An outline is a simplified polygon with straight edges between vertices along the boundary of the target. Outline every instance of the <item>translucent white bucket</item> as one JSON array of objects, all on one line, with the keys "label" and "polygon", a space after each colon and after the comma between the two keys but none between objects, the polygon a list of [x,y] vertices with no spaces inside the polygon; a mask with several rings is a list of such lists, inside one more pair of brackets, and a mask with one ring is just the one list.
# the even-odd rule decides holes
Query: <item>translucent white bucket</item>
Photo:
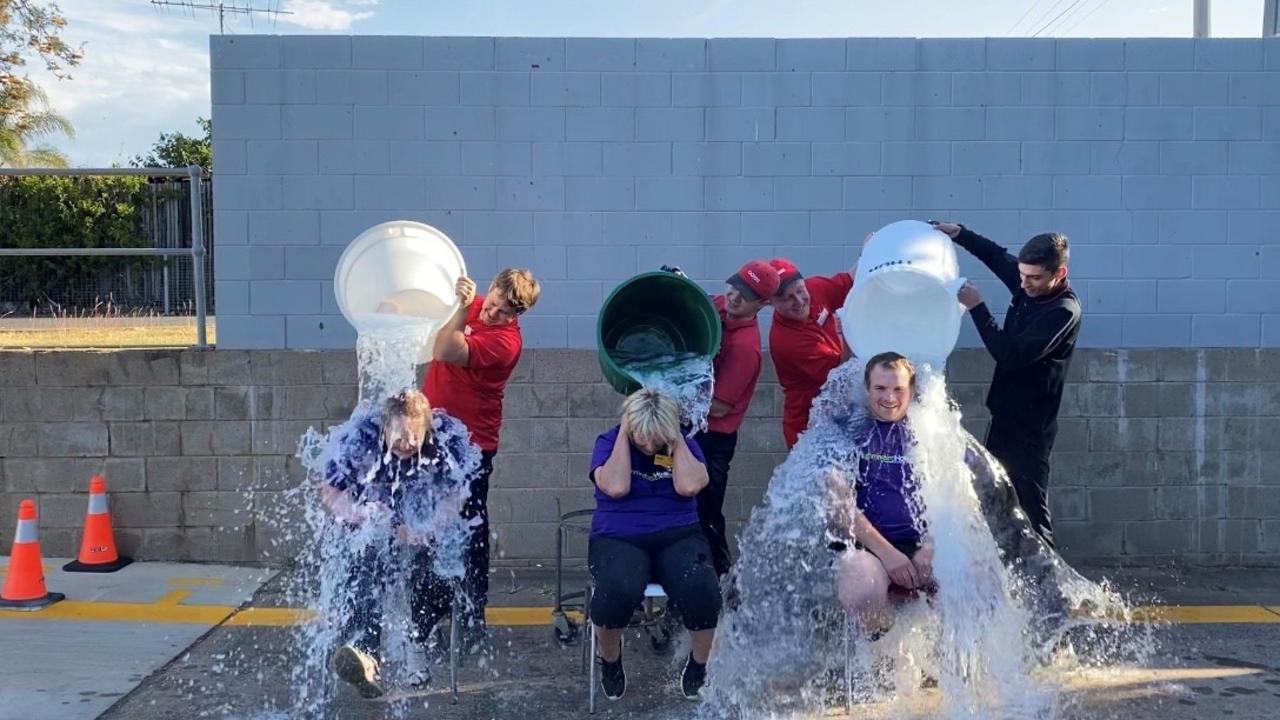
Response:
[{"label": "translucent white bucket", "polygon": [[465,261],[455,245],[444,233],[429,225],[410,221],[389,221],[375,226],[361,233],[346,249],[338,261],[334,279],[334,291],[341,312],[361,335],[381,333],[422,332],[428,339],[456,311],[458,303],[454,287],[458,278],[466,274]]},{"label": "translucent white bucket", "polygon": [[955,294],[965,281],[959,276],[956,254],[951,238],[924,222],[908,220],[892,223],[875,232],[865,243],[857,267],[853,290],[840,315],[845,336],[855,354],[865,360],[880,352],[895,351],[916,361],[942,365],[955,347],[964,311]]}]

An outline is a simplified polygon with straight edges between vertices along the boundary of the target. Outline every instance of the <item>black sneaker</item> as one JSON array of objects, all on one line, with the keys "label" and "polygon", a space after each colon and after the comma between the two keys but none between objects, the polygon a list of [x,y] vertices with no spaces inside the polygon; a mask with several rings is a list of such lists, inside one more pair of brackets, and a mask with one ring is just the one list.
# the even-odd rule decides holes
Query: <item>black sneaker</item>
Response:
[{"label": "black sneaker", "polygon": [[602,658],[598,658],[600,665],[600,678],[601,686],[606,698],[612,701],[620,700],[625,693],[626,685],[626,676],[623,666],[622,649],[620,644],[618,660],[611,662],[606,661]]},{"label": "black sneaker", "polygon": [[352,645],[342,645],[333,652],[332,663],[335,673],[343,680],[354,686],[363,698],[370,699],[382,696],[384,692],[378,680],[379,665],[376,659],[370,654]]},{"label": "black sneaker", "polygon": [[684,697],[689,700],[696,700],[700,698],[700,692],[706,682],[706,675],[707,671],[705,663],[699,663],[693,659],[692,653],[687,658],[681,674],[681,687]]}]

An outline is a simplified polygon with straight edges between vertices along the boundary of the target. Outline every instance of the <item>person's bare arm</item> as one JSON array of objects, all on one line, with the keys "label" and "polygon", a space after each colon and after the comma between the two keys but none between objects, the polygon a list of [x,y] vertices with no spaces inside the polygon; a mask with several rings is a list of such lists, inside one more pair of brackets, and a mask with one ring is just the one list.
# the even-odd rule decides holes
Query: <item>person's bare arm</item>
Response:
[{"label": "person's bare arm", "polygon": [[469,362],[469,349],[465,334],[466,320],[476,293],[476,285],[470,278],[462,277],[457,280],[455,289],[460,305],[454,314],[438,331],[434,341],[432,356],[435,361],[466,367]]},{"label": "person's bare arm", "polygon": [[674,487],[677,493],[686,497],[694,497],[708,485],[709,477],[705,465],[694,456],[683,436],[678,436],[671,448],[673,460],[673,466],[672,470]]},{"label": "person's bare arm", "polygon": [[620,428],[609,457],[603,465],[594,470],[593,479],[597,487],[610,498],[619,499],[624,497],[630,493],[631,484],[630,442],[625,420]]}]

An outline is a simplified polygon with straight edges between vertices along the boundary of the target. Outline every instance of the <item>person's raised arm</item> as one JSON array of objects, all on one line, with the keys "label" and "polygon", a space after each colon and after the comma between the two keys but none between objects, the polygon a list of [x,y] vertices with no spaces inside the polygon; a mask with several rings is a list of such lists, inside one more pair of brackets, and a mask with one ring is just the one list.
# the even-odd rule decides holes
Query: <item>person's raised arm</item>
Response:
[{"label": "person's raised arm", "polygon": [[593,472],[593,480],[598,488],[608,497],[618,499],[625,497],[631,492],[631,452],[629,435],[626,422],[624,417],[608,459]]},{"label": "person's raised arm", "polygon": [[1017,259],[1002,246],[986,238],[959,224],[943,222],[932,222],[934,227],[945,234],[989,268],[1006,286],[1015,296],[1021,289],[1021,278],[1019,272]]},{"label": "person's raised arm", "polygon": [[673,483],[677,493],[686,497],[694,497],[708,485],[709,477],[705,464],[693,455],[683,435],[677,435],[676,439],[672,444],[671,449],[673,460]]},{"label": "person's raised arm", "polygon": [[1017,369],[1029,366],[1053,351],[1079,322],[1079,312],[1069,307],[1060,307],[1036,317],[1033,322],[1014,335],[1001,327],[984,303],[979,303],[969,309],[984,344],[997,363],[1007,369]]},{"label": "person's raised arm", "polygon": [[456,282],[455,291],[460,304],[457,310],[438,331],[434,341],[432,355],[433,360],[466,367],[469,362],[469,349],[465,332],[467,318],[476,293],[476,285],[470,278],[462,277]]}]

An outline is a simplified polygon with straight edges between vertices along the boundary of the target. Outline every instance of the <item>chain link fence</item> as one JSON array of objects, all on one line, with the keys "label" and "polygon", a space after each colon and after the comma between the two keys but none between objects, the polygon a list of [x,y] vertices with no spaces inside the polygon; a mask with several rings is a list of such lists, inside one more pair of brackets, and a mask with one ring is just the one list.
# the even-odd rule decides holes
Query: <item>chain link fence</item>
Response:
[{"label": "chain link fence", "polygon": [[203,344],[205,315],[214,311],[212,204],[211,179],[184,169],[142,169],[94,170],[0,170],[0,346],[100,345],[105,346]]}]

